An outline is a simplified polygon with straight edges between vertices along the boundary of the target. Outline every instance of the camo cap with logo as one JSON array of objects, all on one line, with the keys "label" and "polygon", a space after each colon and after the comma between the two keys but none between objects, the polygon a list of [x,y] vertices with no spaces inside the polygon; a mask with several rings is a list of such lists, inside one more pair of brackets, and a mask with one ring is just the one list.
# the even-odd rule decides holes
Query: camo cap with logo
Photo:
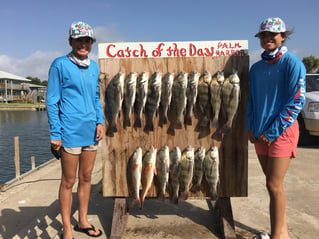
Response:
[{"label": "camo cap with logo", "polygon": [[260,33],[267,31],[270,32],[279,33],[286,32],[286,26],[284,22],[281,18],[275,17],[272,17],[265,19],[260,25],[259,31],[256,35],[255,33],[255,37],[258,37]]},{"label": "camo cap with logo", "polygon": [[71,38],[75,38],[74,39],[82,37],[89,37],[93,39],[93,43],[96,40],[94,34],[92,27],[86,23],[81,21],[77,22],[73,22],[70,27],[69,33]]}]

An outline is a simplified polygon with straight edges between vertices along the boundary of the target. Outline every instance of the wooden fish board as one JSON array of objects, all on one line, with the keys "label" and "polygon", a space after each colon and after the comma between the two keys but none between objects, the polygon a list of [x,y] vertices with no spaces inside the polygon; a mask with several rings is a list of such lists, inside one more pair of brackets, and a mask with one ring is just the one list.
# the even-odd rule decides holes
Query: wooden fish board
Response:
[{"label": "wooden fish board", "polygon": [[[249,60],[248,56],[220,56],[218,57],[191,57],[169,58],[153,58],[123,59],[117,58],[99,59],[99,63],[101,72],[100,80],[101,98],[103,108],[105,111],[105,90],[113,76],[120,72],[125,72],[125,76],[131,72],[140,73],[144,71],[151,73],[158,71],[164,73],[169,72],[177,74],[181,71],[190,73],[195,70],[201,73],[207,70],[213,75],[216,71],[224,71],[225,75],[229,75],[232,70],[237,70],[240,80],[240,100],[236,116],[233,122],[232,133],[228,135],[222,135],[215,129],[210,127],[202,128],[198,128],[198,119],[193,115],[192,119],[193,123],[181,129],[172,128],[169,122],[161,127],[158,123],[158,115],[154,120],[154,131],[144,132],[145,118],[142,119],[142,128],[137,128],[129,127],[123,128],[123,112],[118,119],[117,127],[118,131],[112,136],[107,136],[103,139],[102,146],[103,174],[103,196],[108,197],[127,197],[131,196],[132,186],[130,180],[128,165],[128,160],[137,147],[141,147],[144,155],[151,145],[159,150],[162,146],[167,145],[171,151],[176,145],[182,150],[189,145],[196,149],[201,145],[207,150],[214,145],[219,148],[220,168],[220,183],[218,189],[218,195],[221,197],[243,197],[247,196],[248,164],[248,154],[247,133],[245,130],[245,120],[246,104],[248,93],[248,76]],[[207,197],[207,183],[203,179],[201,192],[194,194],[190,194],[191,197]],[[156,189],[154,185],[146,196],[151,197],[157,197]],[[221,125],[225,122],[225,117],[221,113],[219,121]],[[134,125],[134,115],[131,116],[131,125]]]},{"label": "wooden fish board", "polygon": [[127,199],[123,198],[119,198],[115,199],[113,215],[111,232],[110,237],[110,239],[119,239],[121,238],[125,228],[129,214],[128,212],[128,208]]}]

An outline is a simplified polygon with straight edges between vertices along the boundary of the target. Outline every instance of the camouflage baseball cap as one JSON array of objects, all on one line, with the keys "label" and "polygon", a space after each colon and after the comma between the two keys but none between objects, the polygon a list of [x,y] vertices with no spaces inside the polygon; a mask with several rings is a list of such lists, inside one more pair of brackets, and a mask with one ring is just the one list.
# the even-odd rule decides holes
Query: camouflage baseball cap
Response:
[{"label": "camouflage baseball cap", "polygon": [[93,43],[96,40],[94,34],[92,27],[86,23],[81,21],[77,22],[73,22],[70,27],[69,33],[71,38],[75,38],[74,39],[82,37],[89,37],[93,39]]},{"label": "camouflage baseball cap", "polygon": [[265,32],[265,31],[277,33],[286,32],[286,26],[284,22],[281,18],[275,17],[272,17],[265,19],[260,25],[259,31],[256,35],[255,33],[255,37],[258,37],[260,33]]}]

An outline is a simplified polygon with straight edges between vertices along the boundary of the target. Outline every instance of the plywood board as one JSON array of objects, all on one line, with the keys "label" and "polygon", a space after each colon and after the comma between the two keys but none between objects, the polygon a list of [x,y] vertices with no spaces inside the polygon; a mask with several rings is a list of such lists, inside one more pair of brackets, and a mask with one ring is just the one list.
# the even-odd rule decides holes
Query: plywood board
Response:
[{"label": "plywood board", "polygon": [[[122,111],[117,123],[118,132],[111,136],[106,136],[102,143],[103,175],[103,195],[107,197],[127,197],[132,195],[132,188],[130,180],[130,175],[128,171],[128,160],[137,147],[141,147],[144,154],[152,145],[159,150],[162,146],[167,145],[171,151],[176,145],[182,150],[189,145],[196,149],[201,145],[207,150],[212,146],[217,146],[219,149],[220,165],[220,183],[218,189],[218,194],[222,197],[247,196],[247,180],[248,176],[247,167],[248,148],[247,143],[247,134],[245,131],[245,118],[246,104],[248,92],[248,74],[249,60],[248,56],[220,56],[218,57],[191,57],[122,59],[118,58],[99,59],[99,63],[101,71],[101,99],[104,111],[105,109],[105,90],[113,76],[119,72],[123,72],[127,75],[131,72],[135,72],[140,73],[144,71],[152,73],[158,71],[164,73],[169,72],[177,74],[181,71],[190,73],[195,70],[201,73],[208,70],[212,75],[218,71],[224,71],[225,76],[229,75],[233,70],[237,70],[240,80],[240,86],[241,90],[239,106],[234,120],[231,134],[225,135],[219,133],[218,129],[207,127],[202,128],[198,127],[198,119],[193,113],[192,124],[185,126],[181,129],[172,128],[171,121],[166,125],[159,126],[159,114],[154,120],[154,131],[144,132],[143,127],[145,124],[145,116],[142,120],[142,128],[127,127],[123,128],[123,113]],[[190,195],[194,197],[206,197],[208,188],[204,179],[201,192]],[[156,188],[153,186],[148,195],[150,197],[157,197]],[[220,112],[219,123],[222,125],[225,121],[225,116]],[[131,125],[133,125],[134,115],[131,116]],[[108,121],[104,127],[108,128]]]}]

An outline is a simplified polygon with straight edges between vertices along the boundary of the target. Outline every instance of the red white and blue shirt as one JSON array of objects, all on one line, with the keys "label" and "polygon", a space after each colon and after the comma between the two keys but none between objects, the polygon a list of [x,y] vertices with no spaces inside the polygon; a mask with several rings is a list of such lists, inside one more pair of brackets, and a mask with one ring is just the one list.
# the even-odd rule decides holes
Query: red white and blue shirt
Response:
[{"label": "red white and blue shirt", "polygon": [[275,62],[270,63],[264,59],[263,59],[252,65],[249,74],[249,97],[247,107],[246,130],[251,130],[256,138],[263,134],[271,141],[273,141],[278,137],[291,125],[295,122],[305,102],[305,80],[306,70],[303,63],[298,56],[288,51],[284,51],[280,58]]}]

